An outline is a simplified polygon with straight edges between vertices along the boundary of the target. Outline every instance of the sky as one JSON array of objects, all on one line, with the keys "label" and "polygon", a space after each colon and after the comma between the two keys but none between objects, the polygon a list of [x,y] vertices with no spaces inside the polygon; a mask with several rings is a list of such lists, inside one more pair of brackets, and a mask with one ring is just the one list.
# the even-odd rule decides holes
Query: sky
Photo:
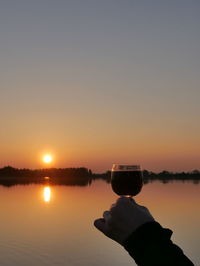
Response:
[{"label": "sky", "polygon": [[41,161],[41,154],[50,153],[55,157],[51,167],[75,167],[84,166],[90,168],[95,172],[102,172],[110,169],[113,163],[141,164],[142,168],[157,171],[165,170],[174,171],[189,171],[200,168],[200,54],[200,1],[175,0],[171,1],[98,0],[1,0],[0,5],[0,117],[1,124],[0,137],[0,167],[7,165],[18,167],[39,168],[44,166]]}]

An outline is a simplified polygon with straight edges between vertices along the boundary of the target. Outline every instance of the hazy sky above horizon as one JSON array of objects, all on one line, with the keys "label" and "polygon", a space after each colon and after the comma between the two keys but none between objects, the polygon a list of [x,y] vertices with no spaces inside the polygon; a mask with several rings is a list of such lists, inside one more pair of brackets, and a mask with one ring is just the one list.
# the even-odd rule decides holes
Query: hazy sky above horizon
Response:
[{"label": "hazy sky above horizon", "polygon": [[175,0],[171,1],[98,0],[33,0],[3,0],[0,4],[0,115],[1,126],[0,135],[0,166],[8,165],[35,168],[41,167],[40,155],[45,152],[51,152],[55,158],[54,167],[85,166],[99,172],[109,169],[113,163],[139,163],[146,169],[158,171],[163,169],[177,171],[188,171],[200,167],[200,53],[200,1]]}]

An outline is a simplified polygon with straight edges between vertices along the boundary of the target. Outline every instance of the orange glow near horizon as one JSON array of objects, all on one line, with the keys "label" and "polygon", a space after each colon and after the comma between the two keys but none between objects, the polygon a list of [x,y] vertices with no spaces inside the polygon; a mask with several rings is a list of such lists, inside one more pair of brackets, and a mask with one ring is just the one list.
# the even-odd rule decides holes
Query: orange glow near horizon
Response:
[{"label": "orange glow near horizon", "polygon": [[[140,143],[139,139],[137,144],[133,141],[128,147],[128,140],[124,139],[124,148],[120,143],[113,148],[112,140],[109,146],[108,142],[104,144],[99,141],[96,145],[92,142],[87,141],[82,148],[81,142],[80,144],[81,148],[79,148],[72,142],[67,146],[66,141],[58,138],[58,141],[63,143],[53,144],[43,148],[41,144],[37,149],[32,144],[24,143],[25,148],[20,147],[14,151],[2,149],[0,152],[1,163],[1,167],[9,165],[16,168],[26,168],[30,169],[51,168],[53,167],[58,168],[79,167],[84,166],[96,173],[101,173],[111,169],[113,163],[140,164],[142,168],[155,172],[159,172],[164,170],[176,172],[191,171],[195,169],[199,169],[199,159],[200,145],[192,146],[190,142],[185,143],[184,149],[183,147],[182,149],[180,143],[173,144],[173,150],[170,145],[166,146],[169,142],[164,143],[163,146],[150,139],[149,138],[149,143],[145,143],[147,147],[142,146],[141,150],[139,149]],[[50,155],[52,159],[51,161],[47,160],[49,162],[44,161],[44,155]],[[92,144],[94,148],[90,149]],[[154,150],[153,148],[153,144],[154,142]]]}]

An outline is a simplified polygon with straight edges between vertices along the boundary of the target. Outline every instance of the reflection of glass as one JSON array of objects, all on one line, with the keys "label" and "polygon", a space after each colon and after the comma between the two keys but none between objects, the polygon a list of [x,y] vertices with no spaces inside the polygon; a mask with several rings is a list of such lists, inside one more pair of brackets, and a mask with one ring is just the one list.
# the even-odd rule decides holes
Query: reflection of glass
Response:
[{"label": "reflection of glass", "polygon": [[143,183],[142,178],[142,174],[141,169],[139,165],[127,165],[113,164],[111,178],[111,183],[113,191],[117,194],[123,196],[121,195],[133,196],[137,195],[141,190]]},{"label": "reflection of glass", "polygon": [[50,202],[51,198],[51,188],[49,186],[45,186],[47,187],[44,187],[43,196],[45,202]]}]

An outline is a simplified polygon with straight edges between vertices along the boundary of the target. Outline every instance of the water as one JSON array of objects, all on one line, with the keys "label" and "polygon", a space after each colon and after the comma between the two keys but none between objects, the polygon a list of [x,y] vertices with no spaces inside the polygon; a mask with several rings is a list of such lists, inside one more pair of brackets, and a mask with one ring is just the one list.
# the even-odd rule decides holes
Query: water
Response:
[{"label": "water", "polygon": [[[93,220],[101,215],[117,198],[111,190],[111,186],[103,181],[94,181],[92,185],[87,187],[69,186],[55,186],[48,188],[42,185],[13,186],[9,188],[0,186],[0,209],[1,213],[0,224],[0,265],[9,266],[42,266],[49,265],[86,266],[90,265],[95,266],[110,266],[112,265],[119,266],[123,265],[130,266],[136,265],[128,254],[120,245],[109,239],[95,229],[93,225]],[[148,206],[154,216],[163,226],[174,230],[173,241],[177,243],[192,260],[196,265],[200,265],[200,256],[199,252],[200,238],[199,234],[200,214],[200,184],[176,182],[165,184],[158,182],[154,182],[144,186],[142,191],[139,195],[135,197],[140,204]]]}]

